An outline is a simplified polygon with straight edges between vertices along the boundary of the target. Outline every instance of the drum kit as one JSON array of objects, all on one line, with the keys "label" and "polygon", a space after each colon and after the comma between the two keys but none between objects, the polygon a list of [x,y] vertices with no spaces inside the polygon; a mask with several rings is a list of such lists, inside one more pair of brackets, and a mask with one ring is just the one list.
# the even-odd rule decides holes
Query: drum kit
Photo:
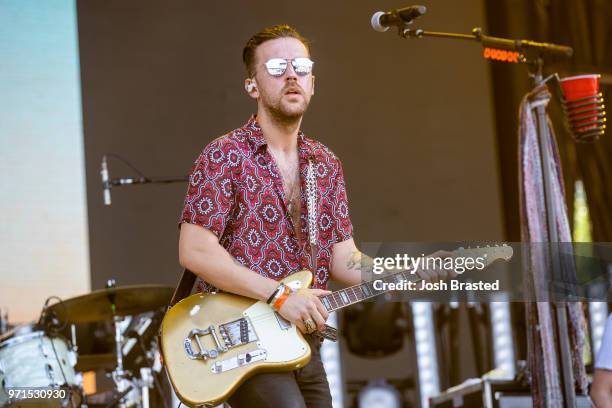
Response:
[{"label": "drum kit", "polygon": [[[111,279],[105,289],[65,300],[44,305],[39,321],[19,326],[0,334],[0,407],[45,407],[49,406],[66,407],[134,407],[165,406],[169,394],[165,380],[160,374],[161,362],[156,336],[164,309],[170,301],[174,288],[166,286],[152,285],[116,287]],[[83,373],[102,370],[111,381],[110,390],[86,395],[83,382]],[[88,348],[98,352],[84,354]]]}]

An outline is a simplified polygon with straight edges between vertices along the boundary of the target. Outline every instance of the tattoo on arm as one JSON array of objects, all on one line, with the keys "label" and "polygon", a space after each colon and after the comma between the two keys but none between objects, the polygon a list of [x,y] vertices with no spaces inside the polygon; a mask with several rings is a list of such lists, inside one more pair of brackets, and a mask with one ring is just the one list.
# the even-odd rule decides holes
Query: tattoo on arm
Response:
[{"label": "tattoo on arm", "polygon": [[372,276],[373,266],[373,260],[367,255],[363,253],[358,250],[354,250],[349,257],[347,264],[347,270],[356,270],[360,272],[363,280],[368,279]]}]

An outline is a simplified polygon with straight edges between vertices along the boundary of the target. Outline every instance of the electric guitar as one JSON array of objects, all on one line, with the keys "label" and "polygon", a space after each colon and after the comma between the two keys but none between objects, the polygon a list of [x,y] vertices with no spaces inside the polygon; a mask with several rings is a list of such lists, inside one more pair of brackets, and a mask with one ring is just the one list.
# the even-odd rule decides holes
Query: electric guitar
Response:
[{"label": "electric guitar", "polygon": [[[198,293],[183,299],[167,312],[161,324],[161,349],[164,362],[175,391],[182,402],[190,406],[214,406],[224,402],[249,377],[258,372],[294,370],[307,364],[311,354],[310,347],[296,326],[283,318],[264,302],[228,293]],[[320,297],[323,304],[329,313],[386,292],[374,289],[374,281],[381,280],[391,283],[403,280],[418,281],[419,276],[406,271],[382,275],[376,280],[345,288]],[[455,250],[451,256],[483,257],[485,267],[499,259],[509,260],[514,255],[511,246],[498,246]],[[312,279],[311,271],[300,271],[281,280],[294,289],[310,287]]]}]

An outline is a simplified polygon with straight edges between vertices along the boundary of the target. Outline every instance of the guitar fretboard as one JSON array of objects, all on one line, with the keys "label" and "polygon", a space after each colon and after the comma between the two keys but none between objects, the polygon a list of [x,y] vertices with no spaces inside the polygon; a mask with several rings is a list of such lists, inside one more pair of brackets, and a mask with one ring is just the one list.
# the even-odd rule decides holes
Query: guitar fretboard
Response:
[{"label": "guitar fretboard", "polygon": [[[414,274],[407,270],[403,271],[382,275],[373,281],[366,282],[339,290],[320,297],[321,301],[328,312],[332,312],[342,308],[376,296],[389,292],[391,290],[376,290],[374,287],[374,281],[381,281],[387,283],[399,283],[403,281],[407,281],[416,282],[421,280],[418,274]],[[498,245],[493,246],[470,248],[467,249],[461,248],[452,252],[450,256],[455,256],[460,255],[464,256],[469,255],[473,257],[481,255],[484,259],[484,267],[488,266],[497,259],[504,259],[507,261],[511,259],[513,254],[513,248],[504,243],[502,246]]]},{"label": "guitar fretboard", "polygon": [[[364,283],[352,286],[333,292],[330,294],[321,296],[320,299],[328,312],[332,312],[342,308],[385,293],[391,290],[376,290],[374,287],[374,281],[364,282]],[[416,281],[420,280],[419,276],[408,271],[402,271],[386,275],[376,279],[376,281],[380,281],[388,283],[398,283],[402,281]]]}]

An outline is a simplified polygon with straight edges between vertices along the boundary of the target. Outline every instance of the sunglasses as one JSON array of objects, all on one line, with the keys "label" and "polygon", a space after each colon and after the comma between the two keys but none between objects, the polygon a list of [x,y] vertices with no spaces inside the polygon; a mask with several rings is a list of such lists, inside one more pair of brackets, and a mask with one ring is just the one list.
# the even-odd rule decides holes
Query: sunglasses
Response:
[{"label": "sunglasses", "polygon": [[302,76],[306,75],[312,72],[312,69],[314,62],[308,58],[304,57],[289,59],[275,58],[268,60],[265,64],[267,70],[270,75],[275,76],[282,76],[285,72],[288,66],[289,61],[290,62],[296,74]]}]

